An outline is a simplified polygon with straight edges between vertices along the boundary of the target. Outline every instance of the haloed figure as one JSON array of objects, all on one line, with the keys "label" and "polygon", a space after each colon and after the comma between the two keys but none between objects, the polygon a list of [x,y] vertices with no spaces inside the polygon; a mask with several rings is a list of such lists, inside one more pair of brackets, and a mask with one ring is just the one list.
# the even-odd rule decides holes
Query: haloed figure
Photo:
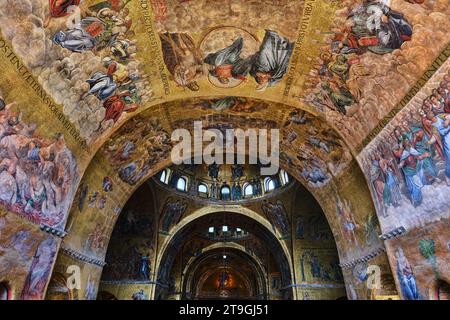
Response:
[{"label": "haloed figure", "polygon": [[203,75],[203,65],[201,55],[195,44],[193,39],[185,33],[170,33],[166,32],[159,35],[160,37],[165,64],[173,79],[180,87],[185,87],[192,91],[198,91],[199,89],[197,82]]},{"label": "haloed figure", "polygon": [[402,248],[398,248],[395,254],[397,259],[397,273],[400,283],[403,296],[407,300],[419,300],[419,294],[417,286],[415,277],[411,266],[409,262],[405,256]]}]

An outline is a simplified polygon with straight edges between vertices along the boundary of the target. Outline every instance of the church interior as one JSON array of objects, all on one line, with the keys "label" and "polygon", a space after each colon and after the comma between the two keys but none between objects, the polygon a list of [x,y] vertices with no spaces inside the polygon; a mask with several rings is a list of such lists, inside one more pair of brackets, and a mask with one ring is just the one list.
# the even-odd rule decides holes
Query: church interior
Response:
[{"label": "church interior", "polygon": [[[446,0],[9,0],[0,1],[0,278],[0,300],[450,300],[450,4]],[[214,149],[214,161],[208,163],[184,150],[176,156],[180,133],[194,138],[186,143],[207,151],[212,140],[195,140],[198,123],[204,131],[220,134],[222,149]],[[267,175],[267,153],[255,161],[254,146],[261,149],[268,132],[280,139],[267,150],[279,162],[275,171]],[[227,134],[238,131],[254,133],[255,140],[246,148]]]}]

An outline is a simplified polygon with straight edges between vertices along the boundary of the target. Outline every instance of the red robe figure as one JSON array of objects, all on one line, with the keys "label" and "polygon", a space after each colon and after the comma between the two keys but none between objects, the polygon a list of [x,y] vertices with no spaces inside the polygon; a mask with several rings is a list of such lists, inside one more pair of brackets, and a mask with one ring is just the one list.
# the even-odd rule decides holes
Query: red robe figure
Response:
[{"label": "red robe figure", "polygon": [[133,112],[137,109],[137,105],[134,103],[129,103],[126,98],[130,98],[130,92],[126,92],[118,95],[115,95],[107,99],[104,103],[104,107],[106,110],[104,121],[113,120],[115,124],[119,119],[123,112],[129,113]]},{"label": "red robe figure", "polygon": [[71,6],[77,6],[80,4],[81,0],[49,0],[49,5],[50,15],[49,15],[44,23],[44,26],[47,26],[52,18],[59,18],[64,17],[70,14],[67,9]]},{"label": "red robe figure", "polygon": [[67,16],[69,13],[67,11],[70,6],[77,6],[80,4],[81,0],[50,0],[50,16],[54,18],[57,18]]}]

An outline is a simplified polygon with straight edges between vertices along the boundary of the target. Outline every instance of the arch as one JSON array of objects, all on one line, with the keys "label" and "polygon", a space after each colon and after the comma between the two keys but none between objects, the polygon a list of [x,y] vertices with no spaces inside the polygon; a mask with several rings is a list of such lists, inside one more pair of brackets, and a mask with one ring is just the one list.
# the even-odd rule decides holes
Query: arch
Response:
[{"label": "arch", "polygon": [[199,194],[202,194],[208,196],[208,186],[204,183],[199,183],[198,188],[198,190],[197,190]]},{"label": "arch", "polygon": [[437,279],[431,283],[429,289],[428,288],[429,298],[431,300],[450,300],[450,283],[444,278],[446,277]]},{"label": "arch", "polygon": [[[216,294],[212,296],[210,295],[205,297],[202,290],[206,283],[210,279],[219,272],[221,277],[224,276],[228,277],[229,275],[234,273],[244,284],[244,293],[249,296],[244,298],[250,298],[254,299],[255,293],[259,292],[259,287],[255,290],[251,285],[251,280],[248,274],[243,273],[242,271],[234,266],[229,267],[220,267],[209,271],[203,274],[203,276],[199,279],[198,284],[195,289],[195,293],[194,295],[195,299],[203,299],[207,298],[208,299],[212,298],[219,299]],[[242,297],[237,297],[233,296],[233,299],[238,299]],[[228,298],[227,294],[224,298]]]},{"label": "arch", "polygon": [[285,170],[281,169],[280,170],[279,174],[280,180],[282,185],[285,185],[289,183],[290,181],[289,175],[288,174]]},{"label": "arch", "polygon": [[176,189],[179,191],[186,192],[188,189],[188,178],[186,176],[182,176],[178,178],[176,185]]},{"label": "arch", "polygon": [[[152,176],[156,173],[168,167],[172,164],[170,157],[167,157],[159,161],[144,175],[142,175],[141,179],[136,183],[131,186],[133,187],[126,186],[129,191],[124,198],[123,193],[117,198],[123,199],[121,205],[119,205],[119,209],[124,204],[135,190]],[[323,205],[324,199],[317,196],[317,188],[313,188],[306,183],[304,179],[301,178],[301,174],[295,171],[295,168],[290,168],[285,161],[281,161],[280,167],[284,169],[291,174],[291,176],[295,177],[298,182],[305,186],[306,189],[314,195],[314,196],[319,202],[323,208],[327,207]],[[334,192],[339,193],[333,185],[333,181],[330,181],[330,188],[334,189],[333,193]],[[180,160],[191,159],[186,155],[185,158]],[[92,160],[92,165],[95,166],[96,162]],[[335,225],[332,229],[339,229]],[[99,150],[98,154],[101,154],[101,150]],[[373,203],[371,198],[369,203]],[[246,156],[248,152],[246,149]],[[134,118],[133,116],[129,121]],[[115,131],[117,134],[118,129]],[[327,213],[327,210],[323,210]],[[281,147],[284,148],[283,144]],[[123,123],[122,127],[125,125]]]},{"label": "arch", "polygon": [[244,196],[245,197],[253,197],[254,193],[253,187],[250,183],[246,182],[248,183],[245,183],[243,187],[244,193],[243,192]]},{"label": "arch", "polygon": [[63,274],[59,273],[54,273],[47,288],[45,300],[74,300],[73,291],[67,287],[67,279]]},{"label": "arch", "polygon": [[[221,88],[211,87],[210,85],[199,87],[197,84],[189,86],[186,91],[180,90],[173,82],[167,81],[167,72],[171,72],[169,65],[164,71],[162,66],[161,75],[162,83],[159,82],[159,76],[157,83],[162,85],[153,86],[157,97],[164,97],[161,99],[152,99],[144,101],[136,113],[131,115],[130,117],[126,116],[122,117],[116,126],[115,124],[113,129],[103,135],[99,134],[99,139],[90,145],[92,153],[96,153],[96,148],[101,146],[102,142],[109,139],[109,134],[112,134],[128,121],[139,115],[146,113],[150,108],[154,114],[164,115],[168,108],[162,108],[159,102],[162,100],[165,102],[180,101],[187,101],[187,98],[191,98],[195,96],[201,96],[207,94],[213,94],[215,98],[227,96],[246,97],[248,98],[258,96],[264,98],[260,101],[269,102],[273,105],[277,102],[283,102],[279,104],[284,111],[279,114],[270,114],[280,118],[280,123],[285,121],[290,122],[295,122],[303,124],[307,123],[303,117],[305,113],[301,114],[301,110],[309,111],[312,114],[320,114],[320,116],[315,118],[319,119],[325,123],[331,128],[336,129],[336,133],[341,136],[346,145],[351,145],[350,151],[355,157],[361,147],[360,142],[364,145],[368,141],[375,135],[380,132],[376,126],[378,123],[384,127],[386,124],[386,120],[396,113],[399,105],[396,105],[396,102],[400,102],[405,94],[410,95],[406,90],[411,86],[404,84],[404,89],[388,91],[383,88],[380,84],[385,83],[377,76],[371,79],[372,76],[359,75],[363,79],[361,82],[363,88],[357,88],[365,99],[357,99],[368,103],[363,106],[358,103],[354,103],[358,107],[365,107],[357,109],[358,113],[352,113],[356,110],[349,110],[349,114],[345,117],[334,110],[328,110],[327,106],[319,102],[319,108],[315,102],[306,100],[303,92],[298,95],[294,91],[289,89],[295,89],[297,83],[305,83],[305,87],[315,87],[315,81],[318,77],[310,77],[301,78],[308,74],[307,72],[297,72],[300,70],[297,67],[301,65],[297,60],[289,66],[290,73],[290,77],[285,76],[282,83],[287,85],[283,94],[283,86],[279,86],[266,92],[261,92],[249,91],[242,86],[233,90]],[[427,66],[431,64],[438,56],[440,60],[446,60],[447,56],[443,59],[439,55],[440,51],[446,46],[447,37],[436,38],[436,45],[427,47],[421,43],[423,38],[422,34],[439,34],[448,29],[448,24],[443,19],[442,23],[437,23],[432,19],[435,17],[439,18],[442,9],[426,5],[416,5],[412,4],[405,6],[405,9],[398,9],[402,15],[406,16],[405,25],[410,24],[414,29],[414,35],[411,42],[407,43],[406,47],[410,46],[410,49],[417,47],[418,50],[414,49],[410,51],[420,52],[426,52],[428,53],[418,57],[415,54],[409,54],[410,50],[405,50],[402,48],[397,48],[395,54],[398,58],[399,66],[392,64],[389,66],[396,69],[389,69],[388,66],[380,65],[379,75],[392,75],[392,77],[399,75],[397,82],[405,81],[409,84],[419,80],[418,85],[421,86],[422,80],[429,80],[425,78],[418,79],[424,72],[428,75],[433,72],[426,71]],[[343,195],[348,195],[351,193],[350,189],[343,191],[339,191],[339,185],[335,184],[334,178],[339,179],[342,177],[333,175],[331,185],[328,189],[324,189],[323,193],[333,193],[328,200],[325,195],[318,195],[317,193],[313,194],[318,197],[320,203],[327,215],[327,218],[337,238],[343,238],[341,233],[342,223],[338,222],[333,224],[333,216],[340,213],[336,213],[336,206],[332,207],[335,201],[340,206],[345,203],[345,199],[339,199]],[[18,53],[18,57],[25,61],[25,66],[30,67],[30,74],[40,74],[41,72],[48,71],[47,67],[53,64],[51,59],[56,55],[52,54],[45,55],[50,58],[42,59],[42,68],[40,63],[30,63],[30,59],[37,57],[33,53],[35,48],[46,48],[45,44],[48,39],[44,38],[37,41],[35,45],[29,48],[26,46]],[[345,15],[335,14],[337,9],[340,13],[346,11],[351,12],[351,6],[343,5],[346,7],[327,8],[328,12],[324,13],[326,17],[323,30],[319,30],[321,35],[325,35],[330,33],[329,26],[345,25]],[[277,21],[272,21],[271,24],[274,23],[274,28],[282,32],[289,33],[289,41],[294,40],[297,35],[297,28],[284,28],[286,20],[296,27],[300,18],[298,14],[291,15],[284,14],[277,9],[269,10],[270,14],[276,10],[278,15],[288,17]],[[57,104],[62,103],[62,108],[63,112],[58,114],[59,119],[64,116],[67,110],[74,110],[65,104],[73,100],[78,101],[78,96],[73,97],[77,99],[63,99],[48,88],[48,82],[44,87],[46,88],[41,91],[49,93],[50,98],[57,98]],[[213,32],[221,28],[230,28],[230,26],[222,26],[210,28],[204,25],[196,34],[199,35],[200,42],[195,44],[200,46],[204,43],[206,38]],[[80,175],[86,175],[90,177],[91,173],[83,170],[86,163],[91,168],[96,169],[95,164],[88,163],[88,161],[84,162],[81,158],[90,158],[90,154],[85,155],[81,150],[76,156],[84,163],[80,165]],[[258,36],[263,29],[253,28],[247,25],[244,27],[239,27],[239,32],[243,31],[251,35],[254,40],[259,41]],[[18,23],[25,20],[26,16],[20,12],[16,15],[5,14],[5,17],[9,19],[12,29]],[[156,56],[160,58],[164,58],[164,48],[160,47],[162,40],[157,37],[156,42],[158,50],[155,50],[155,56],[147,55],[147,59],[152,59]],[[76,247],[81,251],[85,250],[81,244],[82,240],[77,239],[77,233],[72,237],[67,238],[67,243]],[[303,174],[305,172],[293,172],[293,175],[304,183],[310,179],[315,179],[311,177],[306,178]],[[33,120],[38,119],[41,121],[49,114],[47,109],[40,118],[36,113],[32,115]],[[172,123],[170,119],[170,113],[168,112],[166,117],[162,117],[163,121],[167,121],[166,127],[171,127]],[[20,42],[17,38],[13,40],[15,35],[11,34],[5,42],[19,43]],[[338,243],[339,250],[348,250],[343,240],[337,239],[342,243]],[[83,63],[78,63],[73,64],[77,71],[84,69]],[[319,46],[323,46],[323,41],[312,41],[315,43],[314,48],[319,50]],[[419,22],[411,20],[418,20],[407,17],[417,16],[418,11],[422,16]],[[118,209],[120,212],[120,205],[123,204],[122,200],[129,195],[122,197],[118,197]],[[301,12],[302,3],[300,0],[298,8],[296,5],[294,12]],[[42,73],[37,84],[43,85],[44,74]],[[324,58],[326,61],[326,55],[321,54],[316,57],[312,57],[311,61],[315,61],[313,58]],[[354,260],[359,257],[350,256],[345,258],[346,261]],[[59,83],[63,85],[69,78],[63,77]],[[220,112],[210,111],[207,116],[212,115],[216,116]],[[363,188],[371,188],[371,182],[367,181]],[[366,98],[368,85],[373,92]],[[355,224],[362,224],[364,221],[358,217]],[[61,54],[67,56],[72,53],[64,50]],[[358,251],[355,255],[360,255],[367,254],[367,252]],[[37,13],[36,20],[40,20],[43,10],[41,13]],[[128,188],[131,190],[125,189],[121,190],[125,193],[132,192],[132,188]],[[420,24],[426,26],[420,30],[415,30],[420,28],[415,28]],[[363,120],[370,117],[374,117],[374,121],[365,121]],[[79,127],[80,122],[74,122],[74,129]],[[416,62],[417,68],[408,68],[408,65],[413,65]],[[322,148],[321,141],[312,141]],[[60,75],[72,73],[65,69]],[[88,223],[97,223],[96,219],[92,218]],[[292,112],[293,107],[301,108]],[[155,35],[160,31],[168,31],[167,30],[156,30]],[[73,141],[79,141],[72,139],[72,145],[76,150]],[[105,234],[106,242],[108,238],[107,231]],[[185,30],[189,33],[193,33],[193,30]],[[326,65],[323,65],[327,72],[329,71]],[[386,91],[386,95],[380,93],[380,91]],[[367,199],[361,196],[361,202]],[[52,111],[59,111],[59,106]],[[295,118],[296,115],[301,115],[301,118]],[[345,211],[341,208],[337,210],[340,212]],[[347,113],[346,105],[343,113]],[[369,199],[370,203],[373,203],[373,198]],[[301,48],[296,47],[295,53]],[[310,73],[314,73],[316,70],[312,69]],[[362,142],[365,137],[367,137],[367,141]],[[136,8],[133,8],[132,12],[135,13]],[[10,78],[6,79],[2,81],[10,81]],[[91,108],[83,108],[89,111],[89,113]],[[90,139],[87,139],[88,143],[92,143]],[[319,173],[319,180],[323,180]],[[174,20],[168,19],[172,24]],[[61,92],[67,91],[65,87]],[[97,106],[103,111],[102,106]],[[353,123],[356,128],[351,128]],[[11,12],[17,12],[17,10],[11,10]],[[144,59],[138,63],[147,61]],[[361,69],[358,73],[364,73]],[[212,81],[209,79],[203,79],[206,81]],[[5,105],[2,98],[2,106]],[[72,119],[66,123],[69,125]],[[358,166],[362,166],[358,160]],[[355,190],[356,194],[361,190]],[[416,59],[417,61],[411,61],[411,59]],[[98,254],[101,259],[101,252]],[[230,12],[234,11],[230,7]],[[58,128],[62,126],[58,123]],[[380,53],[378,57],[383,56]],[[158,164],[160,167],[164,164]],[[64,225],[58,227],[64,228]],[[332,35],[336,32],[333,30]],[[237,12],[233,12],[238,16]],[[438,62],[437,66],[441,66]],[[211,105],[207,106],[211,109]],[[49,123],[57,123],[57,121]],[[286,146],[283,150],[287,150]],[[175,12],[175,10],[168,10],[171,11]],[[141,44],[137,47],[142,47]],[[294,120],[291,119],[294,115]],[[368,131],[373,129],[373,132]],[[64,211],[64,214],[69,213]],[[88,228],[92,227],[89,224]],[[272,9],[269,4],[268,7]],[[372,105],[376,106],[374,109]],[[43,110],[45,108],[38,108]],[[98,126],[91,126],[95,128]],[[345,177],[341,179],[345,180]],[[295,171],[294,167],[292,170]],[[377,211],[381,212],[376,208]],[[388,58],[389,56],[384,56]],[[85,77],[82,81],[86,79]]]},{"label": "arch", "polygon": [[[226,209],[226,212],[240,215],[254,222],[263,229],[265,233],[269,236],[273,245],[279,248],[275,253],[276,254],[275,259],[278,259],[279,264],[285,267],[283,276],[285,281],[291,281],[295,278],[291,255],[285,242],[279,240],[278,236],[274,231],[269,221],[250,209],[240,206],[233,206]],[[168,261],[170,254],[170,250],[171,243],[175,242],[178,235],[182,236],[182,230],[186,229],[189,225],[197,220],[207,216],[224,212],[224,206],[211,206],[199,209],[183,219],[171,231],[173,232],[167,237],[166,237],[160,247],[160,250],[156,260],[156,267],[155,274],[157,275],[157,279],[160,279],[162,274],[166,272],[166,268],[170,264]],[[293,291],[293,296],[295,300],[295,291]]]},{"label": "arch", "polygon": [[221,200],[231,200],[231,188],[227,185],[225,185],[221,187],[220,192]]},{"label": "arch", "polygon": [[[342,245],[342,242],[339,242],[341,237],[339,233],[341,229],[340,225],[336,225],[336,219],[330,219],[330,216],[334,216],[336,213],[332,211],[330,213],[330,207],[326,205],[326,202],[330,200],[330,196],[325,199],[316,193],[314,188],[311,188],[304,184],[304,181],[298,179],[298,177],[291,167],[287,166],[287,163],[282,162],[279,166],[288,172],[302,184],[312,195],[319,203],[325,213],[327,219],[332,227],[334,238],[335,236],[339,257],[342,259],[341,254],[346,252],[347,248]],[[120,196],[123,202],[128,199],[133,192],[149,178],[154,173],[158,172],[171,165],[172,161],[168,158],[163,159],[165,160],[160,161],[155,165],[155,169],[153,169],[135,185],[128,189],[129,191],[125,194],[126,198],[123,197],[123,194]],[[336,188],[332,180],[328,190],[332,190],[332,195],[335,197],[340,194],[337,187]],[[155,270],[161,265],[159,256],[154,262]],[[293,277],[292,271],[293,269],[292,260],[290,257],[288,260],[291,276]],[[212,208],[222,210],[226,206],[220,206],[212,205]],[[225,210],[233,212],[237,208],[231,208],[227,205]],[[271,226],[266,219],[265,224],[270,230]],[[285,245],[281,244],[284,252],[288,252]],[[256,215],[258,219],[261,216]],[[171,232],[176,232],[175,229]],[[341,260],[342,263],[345,260]],[[294,296],[296,293],[294,290]]]},{"label": "arch", "polygon": [[[224,249],[235,249],[240,251],[250,256],[256,261],[259,266],[263,265],[259,258],[256,255],[246,252],[245,247],[239,244],[232,242],[229,242],[225,243],[215,243],[210,245],[206,247],[202,250],[202,254],[205,254],[210,251],[223,248]],[[191,257],[183,270],[182,274],[186,274],[187,269],[193,264],[198,257]]]},{"label": "arch", "polygon": [[443,281],[439,281],[436,294],[437,300],[450,300],[450,284],[447,282]]},{"label": "arch", "polygon": [[[342,243],[342,226],[338,225],[339,221],[334,218],[336,214],[336,208],[334,205],[330,206],[330,202],[334,199],[336,202],[342,194],[348,194],[347,190],[342,190],[336,183],[335,179],[330,180],[327,185],[321,187],[330,193],[325,197],[318,191],[320,187],[313,187],[306,182],[296,167],[290,166],[288,161],[286,161],[281,158],[280,167],[287,172],[308,190],[319,203],[322,208],[333,231],[336,241],[339,255],[342,262],[359,257],[363,254],[359,252],[355,252],[355,256],[346,257],[346,253],[350,251],[346,245]],[[167,156],[157,162],[146,172],[142,174],[135,184],[128,185],[122,181],[124,188],[117,195],[119,212],[122,207],[137,188],[147,181],[150,177],[173,164],[169,156]],[[92,161],[92,168],[88,170],[95,170],[95,164],[100,159],[104,159],[103,154],[99,151],[97,161]],[[366,196],[363,188],[352,193],[353,196],[362,190],[362,199]],[[352,162],[354,167],[356,165],[359,171],[353,171],[362,174],[356,162]],[[69,236],[65,239],[66,243],[70,243],[71,235],[69,232]],[[373,204],[373,200],[369,196],[367,203]],[[109,242],[109,235],[106,235],[106,242]],[[247,149],[245,155],[249,155]],[[191,158],[185,155],[185,159]],[[155,266],[159,262],[155,260]],[[281,147],[287,148],[282,145]]]},{"label": "arch", "polygon": [[[186,266],[183,270],[182,293],[193,293],[192,281],[196,270],[201,264],[201,260],[206,260],[209,256],[215,252],[227,252],[228,255],[230,251],[225,251],[228,249],[234,250],[247,257],[250,259],[256,273],[257,285],[256,291],[257,291],[255,296],[261,299],[263,298],[267,298],[267,281],[268,277],[261,262],[257,256],[248,253],[243,246],[235,243],[228,243],[224,245],[217,243],[205,248],[200,256],[192,257],[191,258]],[[204,275],[202,279],[199,280],[200,284],[196,287],[201,287],[201,282],[206,280],[206,278],[215,270],[211,270],[210,272]],[[245,278],[247,277],[241,273],[242,277]],[[239,269],[234,271],[240,273]]]},{"label": "arch", "polygon": [[[200,218],[216,213],[221,213],[225,209],[226,212],[239,214],[251,219],[255,221],[261,225],[271,234],[276,238],[282,249],[284,254],[287,256],[289,261],[291,261],[289,251],[286,244],[278,239],[279,238],[277,233],[275,233],[269,221],[261,216],[261,215],[250,209],[242,206],[236,206],[230,207],[218,206],[210,205],[212,206],[201,208],[195,211],[188,216],[184,218],[171,230],[171,234],[165,240],[162,244],[160,248],[160,253],[156,262],[157,265],[161,265],[160,261],[163,254],[167,248],[169,244],[177,233],[184,228],[189,224]],[[293,267],[290,265],[291,271]]]},{"label": "arch", "polygon": [[170,180],[171,169],[167,168],[163,170],[162,170],[160,174],[159,181],[165,184],[168,184]]},{"label": "arch", "polygon": [[264,189],[266,193],[270,192],[274,190],[276,186],[274,180],[270,177],[266,177],[264,180]]},{"label": "arch", "polygon": [[0,301],[3,300],[11,300],[12,298],[12,293],[9,286],[6,282],[0,282]]}]

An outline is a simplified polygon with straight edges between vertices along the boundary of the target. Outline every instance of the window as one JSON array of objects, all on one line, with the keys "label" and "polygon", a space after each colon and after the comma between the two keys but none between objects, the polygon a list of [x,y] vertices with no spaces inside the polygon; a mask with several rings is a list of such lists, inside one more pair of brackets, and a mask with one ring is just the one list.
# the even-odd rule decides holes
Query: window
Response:
[{"label": "window", "polygon": [[273,180],[271,178],[267,177],[267,179],[266,177],[264,181],[265,191],[268,192],[269,192],[275,189],[275,184]]},{"label": "window", "polygon": [[166,169],[162,171],[160,175],[160,182],[165,183],[163,184],[167,184],[169,183],[170,169]]},{"label": "window", "polygon": [[187,178],[185,177],[180,177],[177,182],[177,187],[176,185],[177,190],[185,192],[187,191]]},{"label": "window", "polygon": [[450,300],[450,285],[447,283],[443,281],[440,281],[439,284],[437,295],[437,299],[440,300]]},{"label": "window", "polygon": [[0,284],[0,301],[5,300],[9,300],[9,290],[7,284],[3,282],[1,283]]},{"label": "window", "polygon": [[209,227],[208,232],[210,233],[214,233],[215,232],[215,228],[213,227]]},{"label": "window", "polygon": [[282,183],[282,185],[287,185],[285,184],[289,183],[289,176],[286,171],[282,170],[280,170],[280,179]]},{"label": "window", "polygon": [[244,187],[244,197],[248,197],[253,196],[253,186],[251,184],[247,183]]},{"label": "window", "polygon": [[163,183],[166,183],[167,174],[165,169],[164,171],[163,170],[160,177],[160,181]]},{"label": "window", "polygon": [[231,200],[230,194],[231,196],[231,191],[229,187],[227,186],[225,186],[221,188],[221,199],[224,200]]},{"label": "window", "polygon": [[198,185],[198,192],[203,194],[207,194],[208,192],[208,187],[204,184],[202,183]]},{"label": "window", "polygon": [[222,226],[222,231],[224,232],[228,232],[228,226]]}]

